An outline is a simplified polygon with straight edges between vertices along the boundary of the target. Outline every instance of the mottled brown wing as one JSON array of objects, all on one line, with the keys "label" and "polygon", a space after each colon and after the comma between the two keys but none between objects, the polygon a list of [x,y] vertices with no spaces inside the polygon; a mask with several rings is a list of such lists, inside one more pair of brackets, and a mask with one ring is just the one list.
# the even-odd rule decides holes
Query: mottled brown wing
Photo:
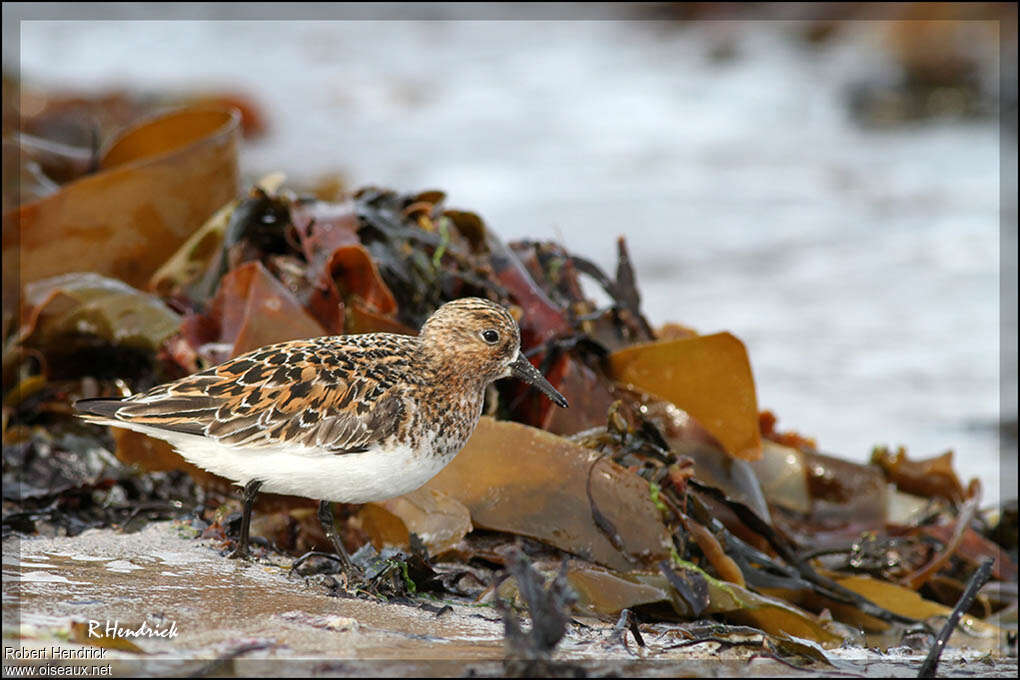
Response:
[{"label": "mottled brown wing", "polygon": [[377,342],[366,342],[366,336],[357,336],[357,340],[329,344],[323,341],[297,341],[261,348],[212,368],[121,401],[115,410],[106,399],[80,403],[79,410],[114,421],[130,422],[172,432],[209,436],[225,444],[252,446],[305,445],[337,453],[360,452],[396,433],[405,415],[401,376],[409,369],[407,352],[380,352]]}]

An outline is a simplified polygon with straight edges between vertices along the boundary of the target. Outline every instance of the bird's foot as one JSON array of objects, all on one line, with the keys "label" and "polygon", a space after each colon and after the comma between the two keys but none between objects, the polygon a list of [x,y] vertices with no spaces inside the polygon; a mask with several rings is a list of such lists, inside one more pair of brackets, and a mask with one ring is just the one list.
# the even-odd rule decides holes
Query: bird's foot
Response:
[{"label": "bird's foot", "polygon": [[228,559],[242,559],[247,561],[251,559],[251,554],[246,548],[242,550],[242,548],[239,544],[230,554],[226,555]]},{"label": "bird's foot", "polygon": [[260,536],[251,536],[247,542],[241,541],[237,541],[234,549],[231,553],[227,555],[227,559],[241,559],[251,561],[255,560],[256,556],[251,553],[249,547],[253,546],[267,550],[272,548],[271,542]]},{"label": "bird's foot", "polygon": [[[347,584],[347,590],[357,589],[366,585],[368,582],[365,578],[363,571],[339,554],[316,551],[310,551],[295,559],[290,567],[289,574],[298,573],[304,576],[320,573],[338,574],[344,574]],[[301,570],[313,557],[323,562],[317,565],[308,565],[307,569]]]}]

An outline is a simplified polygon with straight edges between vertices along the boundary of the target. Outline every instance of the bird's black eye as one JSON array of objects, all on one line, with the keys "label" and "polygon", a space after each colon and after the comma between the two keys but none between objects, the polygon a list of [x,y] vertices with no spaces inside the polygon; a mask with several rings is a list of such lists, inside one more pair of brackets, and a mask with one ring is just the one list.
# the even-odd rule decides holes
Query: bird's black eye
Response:
[{"label": "bird's black eye", "polygon": [[496,344],[499,340],[499,334],[496,330],[488,329],[483,331],[482,331],[481,335],[484,341],[490,344]]}]

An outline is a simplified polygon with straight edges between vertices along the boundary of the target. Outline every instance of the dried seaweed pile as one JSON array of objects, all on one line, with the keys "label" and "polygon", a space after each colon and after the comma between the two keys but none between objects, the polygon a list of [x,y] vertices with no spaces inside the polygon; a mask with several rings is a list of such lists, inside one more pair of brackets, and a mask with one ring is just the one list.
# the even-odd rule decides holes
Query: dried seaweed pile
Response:
[{"label": "dried seaweed pile", "polygon": [[[933,634],[981,565],[989,560],[992,583],[980,591],[962,620],[969,644],[996,647],[1004,633],[988,619],[1016,620],[1016,504],[993,513],[980,512],[980,484],[963,485],[952,470],[952,454],[921,461],[877,447],[871,465],[857,465],[820,453],[811,438],[778,431],[774,414],[758,411],[750,360],[741,340],[727,333],[702,334],[674,323],[655,329],[642,314],[636,277],[621,237],[613,277],[554,243],[503,243],[477,214],[449,208],[440,191],[405,194],[374,187],[324,198],[283,188],[282,176],[270,176],[236,197],[238,116],[213,109],[189,109],[149,121],[119,136],[95,165],[45,193],[28,196],[4,213],[5,294],[21,307],[4,304],[3,533],[78,532],[89,526],[137,527],[145,517],[185,517],[198,534],[230,541],[236,503],[226,482],[188,465],[160,441],[78,423],[68,405],[77,398],[131,393],[273,342],[327,334],[413,331],[442,302],[469,295],[491,298],[516,310],[522,331],[522,349],[572,405],[563,411],[516,382],[504,381],[489,393],[483,419],[468,445],[448,468],[419,491],[388,501],[344,508],[338,528],[367,571],[387,585],[378,591],[412,598],[424,591],[487,600],[521,596],[529,606],[621,620],[620,629],[638,631],[635,621],[717,621],[717,631],[762,631],[775,648],[823,659],[809,644],[834,645],[858,639],[859,631]],[[265,496],[252,527],[265,549],[300,554],[327,546],[316,521],[313,500]],[[545,605],[529,572],[559,575]],[[529,637],[518,628],[512,638],[520,649],[549,646],[541,630]],[[583,293],[584,278],[605,290],[612,304],[601,308]],[[297,570],[327,579],[328,563],[312,559]],[[528,555],[532,568],[518,564],[518,550]]]}]

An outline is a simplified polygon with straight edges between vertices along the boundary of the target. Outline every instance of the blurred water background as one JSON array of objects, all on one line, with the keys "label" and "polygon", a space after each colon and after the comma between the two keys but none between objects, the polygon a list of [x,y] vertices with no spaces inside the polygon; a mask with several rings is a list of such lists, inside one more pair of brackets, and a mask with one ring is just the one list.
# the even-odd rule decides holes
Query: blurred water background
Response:
[{"label": "blurred water background", "polygon": [[[997,116],[999,48],[985,21],[958,34],[945,49],[963,50],[978,65],[979,102],[962,102],[948,115],[901,117],[882,92],[904,75],[894,25],[881,21],[802,22],[637,20],[621,8],[613,21],[29,21],[21,24],[21,77],[32,85],[89,91],[119,86],[150,91],[227,89],[248,94],[265,112],[269,132],[244,150],[243,169],[251,178],[275,169],[306,182],[339,170],[352,187],[375,184],[402,190],[443,189],[450,205],[478,212],[503,238],[554,239],[613,272],[616,236],[627,235],[646,312],[653,325],[672,320],[709,332],[729,329],[748,344],[761,407],[776,411],[780,425],[816,437],[822,450],[864,462],[875,444],[905,444],[916,458],[955,449],[959,474],[984,480],[986,502],[1016,495],[1016,331],[1013,325],[1003,378],[1011,381],[1000,422],[1000,208],[1016,236],[1015,191],[1000,207],[1000,129]],[[220,7],[215,14],[244,17],[246,10]],[[456,17],[448,7],[435,16]]]}]

